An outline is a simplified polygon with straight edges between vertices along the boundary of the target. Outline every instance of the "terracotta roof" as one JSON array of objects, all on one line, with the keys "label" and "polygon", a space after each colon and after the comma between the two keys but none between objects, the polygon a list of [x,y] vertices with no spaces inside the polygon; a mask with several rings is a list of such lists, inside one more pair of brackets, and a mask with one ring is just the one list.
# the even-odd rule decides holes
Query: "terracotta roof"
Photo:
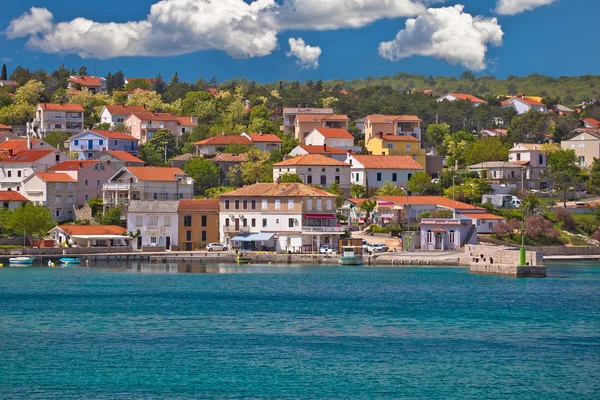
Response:
[{"label": "terracotta roof", "polygon": [[583,121],[591,125],[596,128],[596,127],[600,127],[600,121],[597,120],[592,118],[583,118]]},{"label": "terracotta roof", "polygon": [[464,214],[464,213],[459,215],[464,216],[475,219],[492,220],[505,220],[505,218],[503,217],[488,213],[476,214]]},{"label": "terracotta roof", "polygon": [[155,113],[148,111],[144,111],[146,112],[136,112],[132,113],[133,115],[142,120],[165,121],[177,121],[177,117],[176,117],[169,113]]},{"label": "terracotta roof", "polygon": [[484,210],[486,209],[469,204],[439,196],[375,196],[379,200],[388,201],[401,204],[418,205],[437,205],[443,207],[450,208],[478,210]]},{"label": "terracotta roof", "polygon": [[310,154],[346,154],[347,152],[346,150],[337,148],[332,146],[310,145],[299,144],[299,148],[300,147]]},{"label": "terracotta roof", "polygon": [[18,192],[14,191],[0,191],[0,201],[17,201],[26,202],[29,200],[26,198]]},{"label": "terracotta roof", "polygon": [[65,161],[49,168],[48,167],[48,171],[57,171],[78,170],[84,168],[90,165],[96,164],[99,161],[95,160],[82,160],[80,161]]},{"label": "terracotta roof", "polygon": [[178,208],[179,201],[175,200],[167,201],[164,200],[160,201],[152,201],[136,200],[129,203],[128,209],[128,213],[176,213]]},{"label": "terracotta roof", "polygon": [[193,122],[191,116],[183,116],[179,117],[176,117],[178,124],[184,126],[197,126],[197,123]]},{"label": "terracotta roof", "polygon": [[504,106],[508,105],[512,105],[511,104],[509,101],[505,100],[501,102],[501,105],[506,105]]},{"label": "terracotta roof", "polygon": [[449,93],[449,95],[451,95],[456,98],[459,99],[470,101],[476,103],[487,103],[487,102],[477,97],[470,94],[456,93]]},{"label": "terracotta roof", "polygon": [[282,183],[278,184],[274,183],[259,183],[252,185],[246,186],[231,192],[220,195],[220,197],[309,197],[313,196],[332,197],[336,196],[323,190],[315,188],[311,186],[300,183]]},{"label": "terracotta roof", "polygon": [[77,180],[65,173],[44,172],[44,173],[39,172],[34,174],[46,182],[77,182]]},{"label": "terracotta roof", "polygon": [[249,136],[252,142],[268,142],[281,143],[282,141],[277,135],[273,134],[245,134]]},{"label": "terracotta roof", "polygon": [[142,106],[137,106],[117,105],[106,105],[105,107],[109,112],[111,114],[124,115],[128,115],[132,113],[139,112],[143,112],[148,111]]},{"label": "terracotta roof", "polygon": [[545,104],[527,97],[516,97],[509,100],[509,101],[513,100],[517,100],[527,104],[530,105],[541,106],[545,107]]},{"label": "terracotta roof", "polygon": [[5,163],[29,163],[34,162],[56,151],[55,149],[50,149],[48,150],[24,150],[19,152],[12,157],[4,159],[0,162]]},{"label": "terracotta roof", "polygon": [[1,83],[6,86],[17,86],[18,84],[18,82],[14,80],[0,80]]},{"label": "terracotta roof", "polygon": [[316,128],[318,129],[314,129],[319,132],[323,136],[327,138],[341,138],[354,139],[354,137],[346,129],[340,128]]},{"label": "terracotta roof", "polygon": [[127,230],[122,227],[114,225],[60,225],[55,227],[64,231],[70,235],[122,235],[127,234]]},{"label": "terracotta roof", "polygon": [[243,153],[243,154],[236,155],[238,154],[219,153],[214,158],[213,156],[212,161],[217,162],[243,162],[247,161],[247,154]]},{"label": "terracotta roof", "polygon": [[124,167],[138,179],[144,181],[177,181],[177,176],[175,175],[183,176],[184,172],[180,168],[166,167],[155,167],[151,166],[145,167],[134,166]]},{"label": "terracotta roof", "polygon": [[[26,150],[27,148],[27,140],[23,139],[20,139],[16,140],[8,140],[1,143],[0,144],[0,150],[10,150],[10,149],[19,151]],[[32,142],[30,143],[35,144],[41,141],[41,139],[34,139],[30,141]]]},{"label": "terracotta roof", "polygon": [[82,86],[91,87],[101,87],[103,79],[98,77],[88,76],[70,76],[69,81],[73,84],[78,84]]},{"label": "terracotta roof", "polygon": [[524,147],[529,150],[541,150],[543,145],[539,144],[531,143],[518,143],[514,146],[508,151],[520,151],[518,150],[514,150],[514,148],[519,146]]},{"label": "terracotta roof", "polygon": [[391,115],[373,114],[366,117],[372,123],[383,123],[406,122],[420,122],[421,120],[417,116],[411,115]]},{"label": "terracotta roof", "polygon": [[248,138],[244,136],[234,135],[221,135],[213,137],[195,143],[195,145],[223,145],[234,144],[251,145],[252,141],[248,139]]},{"label": "terracotta roof", "polygon": [[321,166],[331,166],[350,167],[350,165],[344,162],[323,155],[313,154],[307,154],[292,158],[273,164],[273,166],[282,166],[303,165],[308,166],[312,165]]},{"label": "terracotta roof", "polygon": [[348,198],[346,200],[354,204],[359,205],[368,200],[370,199],[362,198]]},{"label": "terracotta roof", "polygon": [[326,121],[349,121],[350,119],[347,115],[343,114],[333,114],[331,115],[327,115],[321,118],[321,120]]},{"label": "terracotta roof", "polygon": [[181,211],[214,211],[219,212],[219,199],[196,199],[194,200],[179,200],[178,212]]},{"label": "terracotta roof", "polygon": [[476,169],[497,168],[519,168],[522,166],[512,162],[502,161],[486,161],[488,162],[483,162],[467,166],[467,169]]},{"label": "terracotta roof", "polygon": [[11,126],[8,126],[0,123],[0,130],[10,130],[11,128]]},{"label": "terracotta roof", "polygon": [[145,162],[137,157],[136,157],[125,151],[111,150],[106,150],[106,154],[107,153],[123,161],[128,162],[135,162],[144,164]]},{"label": "terracotta roof", "polygon": [[414,160],[413,160],[411,156],[401,155],[353,155],[352,157],[362,164],[366,169],[394,169],[417,170],[423,170],[423,167]]},{"label": "terracotta roof", "polygon": [[417,138],[410,135],[383,135],[383,137],[376,135],[370,140],[375,139],[377,139],[385,141],[391,141],[410,142],[419,142],[421,141]]},{"label": "terracotta roof", "polygon": [[43,109],[43,110],[48,111],[56,111],[77,112],[84,112],[84,108],[79,104],[67,104],[45,103],[40,103],[37,105]]},{"label": "terracotta roof", "polygon": [[325,120],[330,121],[349,121],[348,115],[324,114],[297,114],[296,117],[300,123],[317,123]]},{"label": "terracotta roof", "polygon": [[138,141],[140,140],[128,134],[123,132],[111,131],[102,130],[98,130],[92,129],[94,130],[90,130],[90,131],[98,134],[108,139],[130,140]]},{"label": "terracotta roof", "polygon": [[172,158],[171,157],[171,161],[189,161],[196,157],[194,154],[190,153],[186,153],[179,155]]}]

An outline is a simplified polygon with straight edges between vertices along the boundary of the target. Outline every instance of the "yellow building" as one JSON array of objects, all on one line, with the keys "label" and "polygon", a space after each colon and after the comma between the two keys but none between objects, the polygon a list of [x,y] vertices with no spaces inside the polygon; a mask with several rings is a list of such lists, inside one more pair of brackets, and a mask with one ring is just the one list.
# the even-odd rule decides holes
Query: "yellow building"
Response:
[{"label": "yellow building", "polygon": [[381,134],[370,139],[367,144],[367,149],[370,154],[375,155],[409,155],[420,165],[426,170],[426,150],[422,149],[420,140],[412,136],[384,135]]}]

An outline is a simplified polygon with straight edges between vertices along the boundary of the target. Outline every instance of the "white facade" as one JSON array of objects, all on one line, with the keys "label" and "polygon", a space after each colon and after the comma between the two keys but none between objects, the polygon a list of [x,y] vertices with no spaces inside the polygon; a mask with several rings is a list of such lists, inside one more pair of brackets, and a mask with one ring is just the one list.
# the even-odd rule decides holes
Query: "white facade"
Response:
[{"label": "white facade", "polygon": [[543,104],[533,104],[523,100],[519,98],[512,98],[506,101],[512,104],[518,114],[523,114],[529,111],[534,110],[541,112],[547,112],[547,107]]},{"label": "white facade", "polygon": [[[46,155],[30,162],[19,162],[13,158],[0,161],[0,190],[15,190],[20,191],[20,186],[24,180],[35,172],[44,172],[50,167],[65,161],[72,160],[68,156],[57,150],[52,151],[48,151]],[[31,151],[25,151],[31,154],[35,154],[36,150]]]},{"label": "white facade", "polygon": [[[79,160],[84,160],[92,158],[93,156],[102,151],[109,150],[125,151],[135,156],[138,154],[138,142],[137,138],[125,139],[118,137],[108,137],[103,134],[87,130],[69,138],[70,151],[77,152]],[[124,137],[129,135],[123,134]],[[120,136],[117,132],[116,135]]]},{"label": "white facade", "polygon": [[[406,187],[407,183],[412,177],[417,172],[423,171],[422,167],[413,169],[383,168],[368,168],[351,155],[348,155],[345,162],[351,164],[351,176],[350,183],[365,186],[368,190],[380,188],[388,181],[397,186]],[[372,156],[375,157],[393,157],[391,156]]]},{"label": "white facade", "polygon": [[[132,240],[132,245],[133,249],[141,250],[140,244],[144,247],[164,246],[166,250],[171,250],[178,247],[178,224],[179,220],[177,212],[177,206],[178,202],[172,201],[168,204],[163,204],[160,211],[152,211],[152,207],[149,207],[143,211],[137,211],[133,202],[127,214],[127,231],[135,233],[140,230],[141,236]],[[173,210],[164,211],[165,208],[171,208]],[[170,203],[175,203],[172,207]],[[144,204],[149,202],[140,202]]]},{"label": "white facade", "polygon": [[273,179],[276,183],[282,175],[287,173],[292,174],[296,174],[302,179],[303,183],[311,185],[318,185],[324,188],[328,188],[331,184],[335,182],[339,183],[341,189],[348,192],[351,186],[350,177],[350,165],[344,166],[339,165],[333,166],[329,166],[313,165],[309,166],[305,165],[291,165],[281,166],[273,165]]},{"label": "white facade", "polygon": [[322,146],[324,145],[331,146],[342,149],[353,149],[354,145],[354,137],[346,138],[335,138],[327,137],[320,133],[318,129],[314,129],[305,137],[305,145],[311,145]]},{"label": "white facade", "polygon": [[68,132],[74,134],[82,131],[84,126],[84,111],[82,107],[70,107],[73,109],[65,109],[66,107],[58,104],[56,109],[53,109],[51,104],[46,104],[44,109],[41,104],[38,104],[35,117],[32,126],[33,132],[27,132],[32,134],[36,134],[42,137],[44,134],[58,130]]}]

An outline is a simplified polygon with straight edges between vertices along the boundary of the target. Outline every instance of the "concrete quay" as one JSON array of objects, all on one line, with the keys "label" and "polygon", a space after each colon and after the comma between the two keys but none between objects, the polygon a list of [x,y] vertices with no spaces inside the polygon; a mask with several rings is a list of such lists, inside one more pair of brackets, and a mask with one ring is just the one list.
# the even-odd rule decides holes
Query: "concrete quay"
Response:
[{"label": "concrete quay", "polygon": [[519,249],[509,247],[474,245],[466,245],[461,262],[462,265],[468,265],[471,273],[478,274],[484,274],[515,277],[546,277],[546,268],[543,264],[543,253],[535,251],[526,251],[526,265],[522,266],[519,265]]}]

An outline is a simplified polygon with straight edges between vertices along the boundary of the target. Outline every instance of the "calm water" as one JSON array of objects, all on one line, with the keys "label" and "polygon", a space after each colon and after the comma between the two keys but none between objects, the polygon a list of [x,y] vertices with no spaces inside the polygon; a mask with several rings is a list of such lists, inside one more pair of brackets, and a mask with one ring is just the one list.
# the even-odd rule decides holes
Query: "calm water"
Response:
[{"label": "calm water", "polygon": [[276,267],[268,266],[214,267],[196,274],[170,273],[186,267],[133,267],[128,270],[93,268],[0,268],[0,399],[34,399],[275,398],[442,398],[592,399],[600,397],[600,266],[551,267],[549,273],[566,278],[538,279],[517,279],[470,275],[465,269],[380,269],[324,267]]}]

